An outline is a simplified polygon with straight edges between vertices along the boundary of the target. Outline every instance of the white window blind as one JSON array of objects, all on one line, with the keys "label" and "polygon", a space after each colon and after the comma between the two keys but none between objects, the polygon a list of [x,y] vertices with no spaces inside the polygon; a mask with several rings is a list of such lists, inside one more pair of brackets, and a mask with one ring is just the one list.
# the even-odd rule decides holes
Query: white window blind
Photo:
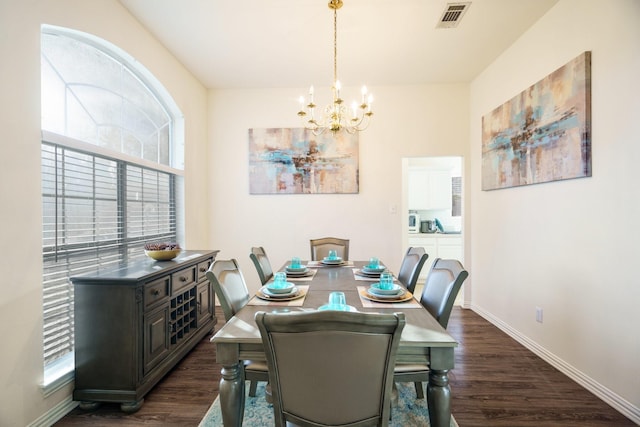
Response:
[{"label": "white window blind", "polygon": [[68,279],[102,267],[113,265],[144,256],[143,247],[146,241],[177,241],[176,228],[176,175],[126,161],[68,147],[60,144],[42,141],[43,254],[44,320],[44,349],[45,365],[73,351],[74,330],[73,325],[73,286]]}]

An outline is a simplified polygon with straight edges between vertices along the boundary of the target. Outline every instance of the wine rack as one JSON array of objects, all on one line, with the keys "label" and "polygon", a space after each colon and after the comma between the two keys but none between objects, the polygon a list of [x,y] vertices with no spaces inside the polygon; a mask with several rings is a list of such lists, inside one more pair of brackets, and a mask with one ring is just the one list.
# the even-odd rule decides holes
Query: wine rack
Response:
[{"label": "wine rack", "polygon": [[171,346],[175,346],[185,338],[189,336],[191,330],[195,330],[197,326],[196,288],[192,287],[171,299],[170,304],[170,342]]}]

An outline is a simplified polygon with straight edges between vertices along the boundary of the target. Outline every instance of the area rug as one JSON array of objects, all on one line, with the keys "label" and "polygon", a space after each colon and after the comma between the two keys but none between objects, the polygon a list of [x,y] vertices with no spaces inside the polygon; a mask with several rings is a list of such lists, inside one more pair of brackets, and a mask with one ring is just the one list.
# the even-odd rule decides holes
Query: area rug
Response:
[{"label": "area rug", "polygon": [[[397,395],[394,391],[392,398],[392,418],[389,427],[429,426],[429,417],[426,399],[416,399],[413,383],[397,383]],[[246,389],[247,395],[246,399],[243,425],[249,427],[270,427],[274,426],[273,407],[264,400],[265,383],[259,382],[256,397],[248,397],[249,383],[246,383]],[[219,400],[217,397],[200,423],[198,427],[219,427],[223,426]],[[451,427],[459,426],[452,417]]]}]

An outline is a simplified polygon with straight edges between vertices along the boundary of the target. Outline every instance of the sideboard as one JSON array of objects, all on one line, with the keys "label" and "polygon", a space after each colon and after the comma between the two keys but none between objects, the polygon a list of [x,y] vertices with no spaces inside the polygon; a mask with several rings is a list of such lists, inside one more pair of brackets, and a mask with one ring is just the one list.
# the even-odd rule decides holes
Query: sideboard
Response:
[{"label": "sideboard", "polygon": [[219,251],[215,250],[197,251],[182,251],[175,259],[168,261],[157,261],[147,258],[116,267],[95,270],[91,273],[71,278],[74,288],[75,340],[75,386],[73,397],[83,409],[92,409],[102,402],[119,402],[122,412],[136,412],[143,403],[145,395],[203,338],[215,327],[215,294],[205,274]]}]

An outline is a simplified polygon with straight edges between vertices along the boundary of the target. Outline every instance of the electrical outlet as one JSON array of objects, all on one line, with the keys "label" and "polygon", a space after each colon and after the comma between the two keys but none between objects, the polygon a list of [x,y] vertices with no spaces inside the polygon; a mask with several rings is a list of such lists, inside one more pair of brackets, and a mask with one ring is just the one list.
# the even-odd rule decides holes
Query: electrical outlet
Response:
[{"label": "electrical outlet", "polygon": [[396,214],[397,212],[397,205],[393,204],[392,203],[389,207],[389,213],[392,214]]},{"label": "electrical outlet", "polygon": [[540,323],[543,323],[543,309],[540,307],[536,307],[536,321]]}]

